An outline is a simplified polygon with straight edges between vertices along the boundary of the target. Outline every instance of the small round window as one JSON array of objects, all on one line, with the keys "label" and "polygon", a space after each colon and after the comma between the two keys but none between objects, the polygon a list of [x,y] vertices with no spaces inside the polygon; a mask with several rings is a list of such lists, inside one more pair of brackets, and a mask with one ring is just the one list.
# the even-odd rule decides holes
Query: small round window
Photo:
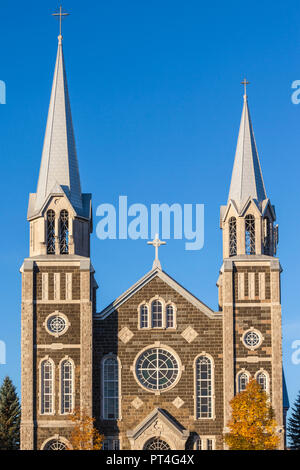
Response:
[{"label": "small round window", "polygon": [[246,347],[247,347],[250,349],[255,349],[259,347],[262,341],[262,338],[259,332],[255,330],[252,329],[244,333],[243,340],[244,343]]},{"label": "small round window", "polygon": [[65,333],[69,325],[69,323],[66,317],[60,313],[56,312],[50,315],[49,315],[45,323],[46,328],[49,333],[57,337]]}]

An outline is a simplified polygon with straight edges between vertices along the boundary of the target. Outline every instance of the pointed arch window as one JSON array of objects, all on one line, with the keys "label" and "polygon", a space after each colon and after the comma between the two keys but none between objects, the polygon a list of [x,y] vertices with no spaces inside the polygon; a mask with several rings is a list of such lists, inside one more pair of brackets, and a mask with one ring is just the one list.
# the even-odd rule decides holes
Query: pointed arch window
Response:
[{"label": "pointed arch window", "polygon": [[235,217],[231,217],[229,220],[229,248],[230,256],[235,256],[237,253],[237,226],[236,219]]},{"label": "pointed arch window", "polygon": [[255,218],[253,215],[249,214],[245,217],[245,243],[246,253],[247,255],[251,255],[255,254]]},{"label": "pointed arch window", "polygon": [[140,306],[140,328],[144,329],[149,327],[148,316],[148,306],[144,304]]},{"label": "pointed arch window", "polygon": [[112,419],[114,420],[119,419],[119,363],[117,358],[113,356],[110,356],[103,359],[102,368],[102,385],[103,407],[103,419]]},{"label": "pointed arch window", "polygon": [[73,362],[68,359],[64,359],[61,364],[61,414],[68,414],[72,413],[74,408],[73,397],[74,385],[73,387],[74,375],[74,369]]},{"label": "pointed arch window", "polygon": [[151,318],[152,328],[162,328],[163,326],[163,310],[162,303],[158,300],[154,300],[151,305]]},{"label": "pointed arch window", "polygon": [[44,359],[41,364],[41,414],[53,414],[54,410],[54,366],[53,362],[49,359]]},{"label": "pointed arch window", "polygon": [[212,361],[208,356],[201,355],[196,359],[195,368],[196,410],[196,419],[211,418],[213,417],[213,390],[212,365]]},{"label": "pointed arch window", "polygon": [[55,212],[52,210],[48,210],[47,213],[47,254],[55,254]]},{"label": "pointed arch window", "polygon": [[68,254],[69,252],[69,218],[68,211],[64,210],[63,209],[60,213],[59,224],[59,236],[60,250],[60,254]]},{"label": "pointed arch window", "polygon": [[238,393],[243,392],[246,388],[249,382],[249,374],[246,372],[241,372],[238,374],[237,383],[238,389]]}]

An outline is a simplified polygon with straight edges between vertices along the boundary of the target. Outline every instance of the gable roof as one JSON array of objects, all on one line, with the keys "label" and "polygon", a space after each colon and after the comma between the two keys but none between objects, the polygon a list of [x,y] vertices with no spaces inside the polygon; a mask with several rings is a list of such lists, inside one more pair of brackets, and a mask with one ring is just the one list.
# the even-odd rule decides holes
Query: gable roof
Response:
[{"label": "gable roof", "polygon": [[197,298],[177,282],[165,272],[164,272],[158,266],[150,271],[145,275],[126,291],[113,302],[100,312],[95,315],[96,319],[103,320],[116,310],[130,298],[151,281],[157,277],[159,278],[182,296],[189,302],[194,305],[197,309],[206,315],[210,318],[218,318],[222,317],[222,312],[215,312]]},{"label": "gable roof", "polygon": [[137,437],[145,431],[156,419],[160,418],[165,424],[171,428],[174,433],[185,438],[187,438],[190,434],[190,432],[177,423],[167,412],[159,408],[155,408],[147,417],[132,430],[127,432],[127,437],[137,439]]}]

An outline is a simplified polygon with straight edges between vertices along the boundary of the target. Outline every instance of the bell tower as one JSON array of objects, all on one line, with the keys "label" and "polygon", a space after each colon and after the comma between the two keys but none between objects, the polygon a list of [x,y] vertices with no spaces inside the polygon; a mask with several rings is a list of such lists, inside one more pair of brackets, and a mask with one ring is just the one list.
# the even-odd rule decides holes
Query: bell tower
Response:
[{"label": "bell tower", "polygon": [[223,261],[218,282],[219,294],[219,307],[223,314],[224,403],[224,431],[230,418],[230,401],[235,394],[243,390],[251,378],[256,378],[269,395],[275,412],[281,448],[284,444],[283,389],[282,358],[280,275],[282,270],[276,254],[278,239],[278,228],[275,224],[276,216],[274,207],[267,196],[250,116],[245,85],[242,114],[227,205],[221,206],[220,217],[220,225],[223,236]]},{"label": "bell tower", "polygon": [[62,37],[60,32],[49,108],[39,175],[36,193],[30,194],[27,218],[30,226],[30,238],[29,257],[25,259],[21,268],[22,278],[22,402],[21,449],[52,449],[68,447],[70,428],[69,414],[79,407],[92,415],[92,316],[95,306],[96,284],[90,258],[90,236],[92,228],[91,194],[82,193],[64,60]]}]

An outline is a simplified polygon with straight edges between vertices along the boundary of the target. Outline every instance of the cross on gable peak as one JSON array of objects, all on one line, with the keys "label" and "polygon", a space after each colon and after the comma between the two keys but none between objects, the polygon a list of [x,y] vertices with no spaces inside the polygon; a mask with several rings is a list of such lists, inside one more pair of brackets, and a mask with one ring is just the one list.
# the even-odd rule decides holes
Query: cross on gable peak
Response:
[{"label": "cross on gable peak", "polygon": [[161,269],[161,265],[158,256],[158,248],[162,245],[166,245],[166,242],[160,240],[158,234],[156,234],[154,239],[152,241],[148,241],[147,244],[152,245],[154,248],[155,246],[155,258],[153,264],[153,269],[157,268]]}]

